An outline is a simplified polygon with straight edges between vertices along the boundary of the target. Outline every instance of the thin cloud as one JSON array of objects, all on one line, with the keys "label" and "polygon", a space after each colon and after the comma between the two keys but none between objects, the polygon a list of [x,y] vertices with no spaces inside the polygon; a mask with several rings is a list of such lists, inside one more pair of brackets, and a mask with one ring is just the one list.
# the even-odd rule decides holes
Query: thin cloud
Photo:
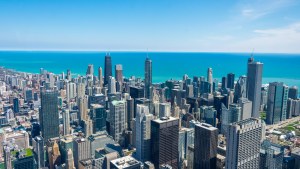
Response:
[{"label": "thin cloud", "polygon": [[280,10],[293,5],[294,4],[294,0],[269,0],[263,1],[258,0],[254,1],[250,1],[252,2],[250,4],[248,0],[247,3],[242,3],[238,5],[238,11],[240,11],[240,15],[244,18],[254,20],[261,18],[265,16],[276,12]]},{"label": "thin cloud", "polygon": [[263,52],[269,52],[296,53],[300,53],[299,42],[300,44],[300,22],[297,22],[285,27],[276,28],[268,29],[259,29],[252,31],[254,32],[254,36],[253,37],[246,40],[240,42],[235,45],[237,47],[243,49],[252,47],[256,49],[256,51]]}]

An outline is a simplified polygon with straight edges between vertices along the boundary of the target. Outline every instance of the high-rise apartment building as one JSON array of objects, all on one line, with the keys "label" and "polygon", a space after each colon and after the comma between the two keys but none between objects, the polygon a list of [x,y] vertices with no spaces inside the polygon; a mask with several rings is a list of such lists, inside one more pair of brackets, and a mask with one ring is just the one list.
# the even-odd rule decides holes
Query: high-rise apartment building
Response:
[{"label": "high-rise apartment building", "polygon": [[149,109],[148,106],[138,104],[137,107],[137,111],[135,120],[136,146],[136,158],[140,161],[144,161],[142,162],[148,161],[152,158],[150,158],[151,150],[150,148],[151,144],[151,120],[153,119],[153,115],[149,113]]},{"label": "high-rise apartment building", "polygon": [[110,134],[114,139],[117,143],[118,142],[121,140],[122,133],[124,132],[125,128],[125,118],[126,106],[126,102],[124,101],[117,101],[115,100],[110,103],[110,120],[109,118],[110,126]]},{"label": "high-rise apartment building", "polygon": [[259,169],[260,149],[261,141],[263,129],[263,125],[260,119],[250,118],[248,119],[233,123],[229,127],[227,136],[226,153],[226,169]]}]

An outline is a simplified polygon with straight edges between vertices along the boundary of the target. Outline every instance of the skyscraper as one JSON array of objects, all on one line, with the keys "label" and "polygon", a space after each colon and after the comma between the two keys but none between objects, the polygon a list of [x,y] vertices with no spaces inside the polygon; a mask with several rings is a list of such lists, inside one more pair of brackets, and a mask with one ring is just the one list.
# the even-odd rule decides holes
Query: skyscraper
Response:
[{"label": "skyscraper", "polygon": [[125,112],[126,102],[124,101],[117,101],[115,100],[111,102],[110,107],[110,134],[114,139],[117,142],[119,142],[121,139],[122,134],[125,129]]},{"label": "skyscraper", "polygon": [[91,157],[91,152],[90,143],[88,139],[80,138],[75,138],[73,142],[74,142],[73,153],[74,151],[74,164],[77,169],[79,168],[79,162],[82,160],[87,159]]},{"label": "skyscraper", "polygon": [[215,127],[216,127],[217,120],[216,115],[217,117],[217,112],[214,108],[213,106],[201,106],[200,109],[201,116],[201,120],[202,120],[206,121],[204,122],[211,125]]},{"label": "skyscraper", "polygon": [[67,80],[70,81],[71,81],[72,77],[71,70],[69,68],[67,71]]},{"label": "skyscraper", "polygon": [[46,141],[50,138],[57,137],[59,136],[59,122],[58,103],[58,93],[57,91],[53,91],[47,90],[42,92],[41,93],[41,107],[39,116],[40,120],[41,127],[42,131],[42,135],[44,139],[44,141]]},{"label": "skyscraper", "polygon": [[93,133],[95,133],[101,131],[105,131],[106,129],[106,120],[107,116],[105,108],[101,105],[97,104],[91,104],[91,118],[93,121]]},{"label": "skyscraper", "polygon": [[171,114],[171,104],[169,103],[159,103],[159,117],[169,117]]},{"label": "skyscraper", "polygon": [[63,127],[64,135],[66,135],[70,133],[70,116],[69,109],[65,109],[64,111],[63,109]]},{"label": "skyscraper", "polygon": [[73,153],[71,149],[68,149],[67,152],[66,167],[66,169],[75,169],[74,162]]},{"label": "skyscraper", "polygon": [[116,66],[115,64],[115,77],[116,81],[122,83],[123,81],[123,68],[121,64],[117,64]]},{"label": "skyscraper", "polygon": [[126,100],[127,104],[127,126],[129,130],[133,130],[134,126],[134,124],[132,122],[134,118],[134,99],[132,98],[130,98]]},{"label": "skyscraper", "polygon": [[213,85],[213,72],[212,68],[208,68],[207,73],[207,81],[210,85],[210,93],[214,92],[213,91],[212,89]]},{"label": "skyscraper", "polygon": [[102,69],[100,66],[98,69],[98,74],[99,86],[102,90],[103,87],[103,76]]},{"label": "skyscraper", "polygon": [[269,141],[270,140],[266,140],[264,141],[263,141],[260,152],[260,169],[282,169],[283,164],[284,152],[284,146],[278,145],[280,144],[275,144]]},{"label": "skyscraper", "polygon": [[104,75],[105,73],[104,80],[104,85],[108,84],[109,78],[111,75],[112,77],[112,65],[111,56],[108,54],[110,53],[106,54],[105,59],[105,70]]},{"label": "skyscraper", "polygon": [[243,120],[247,119],[251,117],[252,107],[252,102],[246,98],[239,98],[238,100],[238,104],[240,108],[241,106],[241,120]]},{"label": "skyscraper", "polygon": [[14,113],[18,113],[19,111],[19,99],[18,98],[14,98],[13,101],[13,109]]},{"label": "skyscraper", "polygon": [[49,167],[50,169],[54,169],[56,165],[60,165],[61,163],[61,154],[59,148],[59,147],[56,141],[55,141],[52,147],[48,147],[48,151],[49,163]]},{"label": "skyscraper", "polygon": [[293,86],[289,88],[288,97],[289,98],[296,100],[298,97],[298,87],[297,86]]},{"label": "skyscraper", "polygon": [[234,89],[234,85],[235,75],[236,74],[230,73],[228,74],[227,75],[227,88]]},{"label": "skyscraper", "polygon": [[222,89],[226,89],[227,87],[227,78],[226,77],[222,77]]},{"label": "skyscraper", "polygon": [[229,127],[227,136],[226,151],[226,169],[255,169],[259,168],[260,150],[263,126],[261,120],[253,118],[248,119],[233,123]]},{"label": "skyscraper", "polygon": [[151,114],[149,114],[149,110],[148,106],[138,104],[137,107],[137,111],[135,123],[136,139],[136,158],[140,161],[144,162],[150,160],[150,156],[151,150],[150,148],[151,144],[151,120],[153,119],[153,115]]},{"label": "skyscraper", "polygon": [[162,118],[154,120],[151,121],[151,160],[156,168],[160,168],[163,165],[170,165],[173,169],[177,169],[178,167],[178,150],[179,128],[179,121],[177,118],[169,117],[167,118]]},{"label": "skyscraper", "polygon": [[240,76],[235,86],[234,99],[234,103],[237,103],[238,99],[242,98],[246,98],[247,90],[246,86],[247,78],[246,76]]},{"label": "skyscraper", "polygon": [[44,148],[44,141],[42,137],[40,136],[35,136],[37,137],[33,138],[32,143],[34,156],[37,164],[37,168],[40,169],[38,168],[43,168],[45,166],[44,151],[45,153]]},{"label": "skyscraper", "polygon": [[87,96],[82,97],[78,98],[78,107],[80,116],[79,118],[80,120],[84,120],[87,119],[88,100],[89,100]]},{"label": "skyscraper", "polygon": [[93,76],[94,74],[94,68],[93,64],[89,64],[87,70],[86,75],[90,75]]},{"label": "skyscraper", "polygon": [[228,128],[231,123],[240,121],[241,119],[241,113],[242,115],[241,106],[240,108],[238,104],[230,104],[228,109],[222,104],[222,120],[221,132],[226,135],[228,131]]},{"label": "skyscraper", "polygon": [[204,123],[200,123],[195,125],[194,149],[194,168],[197,169],[216,169],[217,158],[218,134],[218,129],[208,124]]},{"label": "skyscraper", "polygon": [[108,93],[115,94],[116,92],[116,82],[114,77],[110,77],[108,83]]},{"label": "skyscraper", "polygon": [[144,85],[145,89],[145,98],[151,99],[149,98],[152,96],[151,89],[150,87],[152,86],[152,61],[147,57],[145,61],[145,87]]},{"label": "skyscraper", "polygon": [[281,121],[286,119],[286,115],[287,97],[288,92],[286,88],[283,84],[282,82],[274,82],[269,84],[268,94],[267,111],[267,116],[266,123],[269,124],[275,124],[280,122]]},{"label": "skyscraper", "polygon": [[247,97],[251,102],[252,100],[252,113],[251,117],[258,118],[259,118],[259,112],[261,96],[262,78],[263,67],[263,63],[258,62],[254,62],[254,60],[253,58],[249,58],[248,61],[247,80]]}]

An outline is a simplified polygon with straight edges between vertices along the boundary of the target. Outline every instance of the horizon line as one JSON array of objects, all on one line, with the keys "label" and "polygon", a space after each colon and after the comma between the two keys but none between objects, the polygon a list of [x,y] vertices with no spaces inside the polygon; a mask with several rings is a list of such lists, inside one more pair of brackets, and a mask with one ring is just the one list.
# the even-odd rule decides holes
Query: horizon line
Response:
[{"label": "horizon line", "polygon": [[[243,54],[247,54],[251,55],[252,52],[251,51],[247,52],[235,51],[180,51],[162,50],[151,50],[153,51],[145,50],[109,50],[110,54],[112,52],[117,52],[115,53],[122,52],[131,52],[151,53],[232,53]],[[0,49],[0,52],[102,52],[107,52],[107,50],[100,50],[93,49],[89,50],[63,49]],[[257,54],[286,54],[295,55],[300,54],[300,52],[255,52],[254,55]]]}]

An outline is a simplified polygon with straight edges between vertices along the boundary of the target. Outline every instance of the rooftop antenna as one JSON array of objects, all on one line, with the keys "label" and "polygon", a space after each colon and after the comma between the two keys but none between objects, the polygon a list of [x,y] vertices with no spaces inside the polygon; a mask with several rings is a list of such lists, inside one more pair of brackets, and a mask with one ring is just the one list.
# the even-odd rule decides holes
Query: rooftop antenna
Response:
[{"label": "rooftop antenna", "polygon": [[253,58],[255,48],[252,49],[251,58]]},{"label": "rooftop antenna", "polygon": [[253,56],[254,52],[254,48],[253,47],[252,52],[249,59],[248,58],[248,63],[252,63],[254,60]]},{"label": "rooftop antenna", "polygon": [[146,59],[149,59],[148,53],[148,49],[147,47],[147,52]]}]

